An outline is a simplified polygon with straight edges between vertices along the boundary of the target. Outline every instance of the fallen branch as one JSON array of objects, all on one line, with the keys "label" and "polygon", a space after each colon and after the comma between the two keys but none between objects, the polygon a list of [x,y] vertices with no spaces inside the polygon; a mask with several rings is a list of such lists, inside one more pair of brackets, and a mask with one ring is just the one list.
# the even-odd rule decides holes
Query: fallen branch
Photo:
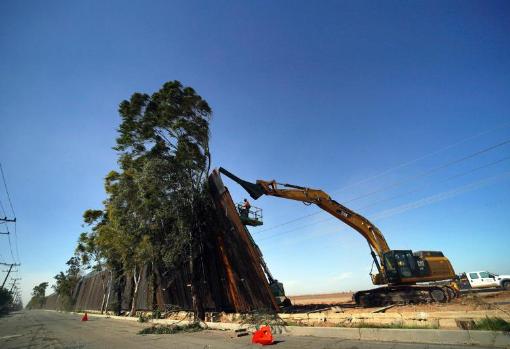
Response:
[{"label": "fallen branch", "polygon": [[384,307],[380,308],[379,308],[371,312],[372,313],[383,313],[387,310],[394,307],[395,305],[396,307],[396,304],[392,304]]},{"label": "fallen branch", "polygon": [[307,314],[312,313],[314,313],[326,311],[331,309],[331,307],[328,307],[324,308],[313,310],[307,312]]}]

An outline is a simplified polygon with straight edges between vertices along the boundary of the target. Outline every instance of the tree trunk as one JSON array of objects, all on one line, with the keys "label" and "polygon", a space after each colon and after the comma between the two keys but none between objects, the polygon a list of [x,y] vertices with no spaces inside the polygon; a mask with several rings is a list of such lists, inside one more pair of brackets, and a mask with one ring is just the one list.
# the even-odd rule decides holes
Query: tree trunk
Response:
[{"label": "tree trunk", "polygon": [[131,310],[129,314],[129,316],[131,316],[135,315],[136,311],[136,300],[138,292],[139,283],[141,278],[141,269],[140,272],[138,274],[138,278],[137,275],[137,269],[138,268],[134,267],[133,272],[133,279],[135,287],[134,288],[132,300]]},{"label": "tree trunk", "polygon": [[[190,290],[192,301],[192,306],[194,318],[194,322],[203,321],[205,320],[205,313],[202,302],[200,289],[197,287],[197,283],[196,281],[198,273],[195,272],[194,259],[193,242],[194,238],[193,229],[193,222],[189,228],[189,262],[190,284]],[[189,203],[192,218],[195,216],[194,207],[195,202],[194,197],[195,193],[193,191],[190,198]],[[191,186],[193,189],[193,181],[191,181]],[[192,178],[192,175],[189,176]]]},{"label": "tree trunk", "polygon": [[102,286],[103,294],[102,301],[100,309],[101,309],[101,314],[105,313],[104,312],[104,306],[106,297],[106,293],[107,285],[105,283],[105,277],[103,274],[101,278],[102,280]]},{"label": "tree trunk", "polygon": [[152,292],[152,309],[154,312],[158,310],[159,310],[159,308],[157,298],[157,286],[158,288],[156,273],[156,268],[157,268],[154,262],[152,262],[151,278]]},{"label": "tree trunk", "polygon": [[106,302],[104,307],[104,311],[107,312],[108,310],[109,301],[112,287],[113,279],[113,271],[110,271],[110,279],[107,286],[107,295]]},{"label": "tree trunk", "polygon": [[200,295],[200,291],[197,287],[196,278],[197,272],[195,274],[193,257],[189,258],[190,278],[190,289],[192,301],[192,307],[194,315],[194,322],[203,321],[205,320],[205,313]]}]

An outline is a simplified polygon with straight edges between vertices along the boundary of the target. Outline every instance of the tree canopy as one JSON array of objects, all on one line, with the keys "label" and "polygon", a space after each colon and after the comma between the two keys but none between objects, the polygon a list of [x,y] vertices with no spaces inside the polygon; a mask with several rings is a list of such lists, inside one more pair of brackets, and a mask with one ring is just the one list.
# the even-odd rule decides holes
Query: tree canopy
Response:
[{"label": "tree canopy", "polygon": [[133,278],[136,293],[143,266],[158,264],[170,269],[175,268],[186,262],[190,263],[190,272],[193,273],[193,257],[203,234],[203,225],[195,218],[198,212],[206,212],[211,205],[206,188],[206,177],[209,171],[211,159],[209,148],[209,123],[212,111],[207,102],[190,87],[184,87],[179,81],[169,81],[160,90],[150,95],[143,93],[134,93],[131,98],[120,103],[119,112],[121,119],[115,148],[118,152],[119,170],[111,171],[105,178],[106,197],[103,210],[88,210],[83,214],[84,223],[90,227],[90,232],[81,234],[76,251],[85,267],[100,270],[106,267],[119,270]]},{"label": "tree canopy", "polygon": [[[136,92],[127,100],[121,102],[118,109],[121,119],[114,148],[118,153],[118,169],[108,172],[104,181],[106,196],[101,209],[87,209],[83,215],[84,226],[90,229],[79,236],[74,256],[67,263],[69,269],[56,275],[54,289],[60,295],[69,300],[80,276],[80,268],[97,272],[110,271],[110,278],[103,277],[104,302],[107,308],[112,281],[116,282],[115,289],[120,292],[119,280],[123,277],[132,277],[134,286],[131,313],[135,312],[134,304],[143,268],[150,266],[153,272],[161,265],[168,272],[187,263],[191,277],[189,281],[194,307],[200,312],[194,277],[196,266],[193,262],[200,248],[208,215],[212,215],[212,205],[206,186],[206,178],[210,169],[211,159],[209,148],[209,123],[212,111],[208,104],[193,88],[184,86],[178,81],[168,81],[152,95]],[[37,302],[43,298],[47,283],[34,287],[34,298]]]},{"label": "tree canopy", "polygon": [[43,282],[33,288],[32,295],[32,297],[27,306],[30,309],[35,307],[36,308],[42,308],[44,305],[46,300],[45,296],[47,287],[48,287],[48,282]]}]

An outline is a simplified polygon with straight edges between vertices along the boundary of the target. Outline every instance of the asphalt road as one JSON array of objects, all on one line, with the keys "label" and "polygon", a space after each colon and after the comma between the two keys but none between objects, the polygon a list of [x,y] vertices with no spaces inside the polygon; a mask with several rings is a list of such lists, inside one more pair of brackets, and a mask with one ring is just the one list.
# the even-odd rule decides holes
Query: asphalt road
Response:
[{"label": "asphalt road", "polygon": [[[124,349],[137,348],[189,348],[212,349],[235,348],[257,348],[261,346],[251,344],[249,336],[235,338],[230,331],[214,331],[210,330],[187,334],[183,333],[160,335],[137,335],[139,330],[149,325],[136,322],[94,317],[90,317],[88,322],[81,322],[81,315],[39,310],[19,312],[0,318],[0,348],[5,349],[40,348],[69,348],[120,348]],[[310,348],[318,349],[323,348],[333,349],[340,348],[362,349],[367,348],[395,349],[442,348],[468,348],[473,349],[481,347],[450,346],[369,342],[346,340],[338,338],[326,338],[304,337],[279,335],[274,338],[279,342],[271,348],[297,348],[301,349]]]}]

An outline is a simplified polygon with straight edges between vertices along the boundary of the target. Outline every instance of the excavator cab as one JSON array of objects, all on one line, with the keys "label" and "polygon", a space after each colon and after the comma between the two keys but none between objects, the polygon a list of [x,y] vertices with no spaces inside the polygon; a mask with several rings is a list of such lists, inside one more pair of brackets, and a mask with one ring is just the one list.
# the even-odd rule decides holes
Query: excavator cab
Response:
[{"label": "excavator cab", "polygon": [[437,251],[429,251],[414,253],[410,250],[391,250],[384,253],[384,265],[388,282],[393,283],[404,282],[408,279],[418,278],[426,276],[430,274],[430,268],[426,260],[422,256],[421,254],[426,253],[432,254],[436,257],[444,257],[442,253]]},{"label": "excavator cab", "polygon": [[248,209],[244,208],[242,203],[238,203],[237,208],[241,221],[244,225],[254,226],[258,226],[263,225],[262,216],[262,209],[257,207],[252,206]]}]

